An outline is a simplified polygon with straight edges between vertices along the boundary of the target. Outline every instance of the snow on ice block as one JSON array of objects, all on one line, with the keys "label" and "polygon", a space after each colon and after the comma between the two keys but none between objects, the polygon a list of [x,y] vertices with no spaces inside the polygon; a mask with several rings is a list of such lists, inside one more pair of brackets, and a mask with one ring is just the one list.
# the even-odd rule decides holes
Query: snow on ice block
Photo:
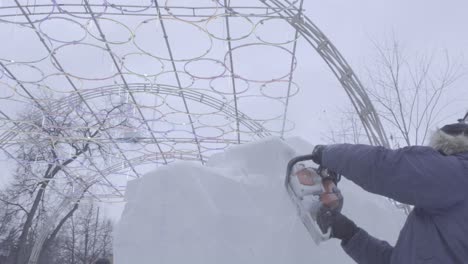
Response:
[{"label": "snow on ice block", "polygon": [[[188,162],[179,162],[162,167],[138,180],[131,182],[127,188],[127,203],[116,231],[114,246],[115,264],[189,263],[194,264],[224,263],[228,264],[251,263],[354,263],[351,259],[344,254],[337,241],[329,241],[317,247],[302,224],[284,188],[284,177],[287,162],[294,156],[302,153],[296,153],[297,145],[306,146],[307,142],[301,143],[301,138],[290,141],[271,138],[257,142],[234,147],[223,153],[213,156],[206,166]],[[380,238],[394,241],[402,222],[404,216],[383,199],[361,191],[352,183],[345,181],[340,186],[345,194],[345,212],[371,233],[379,229]],[[376,216],[383,221],[375,222]],[[382,225],[386,227],[382,233]]]}]

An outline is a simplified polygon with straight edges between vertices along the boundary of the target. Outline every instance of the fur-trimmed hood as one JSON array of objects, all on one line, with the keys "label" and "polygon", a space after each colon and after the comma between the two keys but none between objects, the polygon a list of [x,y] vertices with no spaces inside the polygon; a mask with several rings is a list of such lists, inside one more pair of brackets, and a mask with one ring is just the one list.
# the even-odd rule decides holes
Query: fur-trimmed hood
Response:
[{"label": "fur-trimmed hood", "polygon": [[441,129],[437,129],[432,135],[430,139],[429,146],[437,150],[442,152],[447,155],[452,155],[461,153],[468,152],[468,135],[463,133],[459,135],[453,136],[444,132]]}]

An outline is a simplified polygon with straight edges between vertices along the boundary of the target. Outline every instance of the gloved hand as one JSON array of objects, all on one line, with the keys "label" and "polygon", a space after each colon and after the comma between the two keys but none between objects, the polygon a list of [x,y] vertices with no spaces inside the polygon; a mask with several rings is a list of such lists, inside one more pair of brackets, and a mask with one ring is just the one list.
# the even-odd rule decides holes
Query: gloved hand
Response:
[{"label": "gloved hand", "polygon": [[317,171],[317,172],[323,180],[330,179],[337,185],[338,183],[341,179],[341,175],[340,175],[333,171],[329,170],[329,169],[322,166],[320,166]]},{"label": "gloved hand", "polygon": [[330,210],[326,207],[322,206],[319,211],[317,218],[317,222],[323,233],[326,233],[328,230],[328,228],[331,228],[331,237],[339,239],[345,244],[360,230],[355,223],[339,212]]},{"label": "gloved hand", "polygon": [[313,150],[312,153],[312,159],[316,164],[321,165],[322,165],[322,155],[324,148],[325,150],[325,145],[316,145]]}]

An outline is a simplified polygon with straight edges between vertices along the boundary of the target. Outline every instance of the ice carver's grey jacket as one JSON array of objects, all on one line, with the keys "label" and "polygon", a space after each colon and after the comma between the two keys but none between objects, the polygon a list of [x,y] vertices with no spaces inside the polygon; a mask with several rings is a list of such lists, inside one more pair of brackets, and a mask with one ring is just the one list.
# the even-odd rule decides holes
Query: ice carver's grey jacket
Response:
[{"label": "ice carver's grey jacket", "polygon": [[409,216],[394,248],[388,244],[371,236],[362,229],[343,245],[344,250],[359,264],[417,264],[428,263],[435,264],[468,263],[468,149],[454,155],[444,155],[433,148],[420,146],[408,147],[396,150],[364,145],[337,144],[326,147],[323,153],[322,164],[354,182],[370,192],[388,197],[403,203],[414,205],[414,209]]}]

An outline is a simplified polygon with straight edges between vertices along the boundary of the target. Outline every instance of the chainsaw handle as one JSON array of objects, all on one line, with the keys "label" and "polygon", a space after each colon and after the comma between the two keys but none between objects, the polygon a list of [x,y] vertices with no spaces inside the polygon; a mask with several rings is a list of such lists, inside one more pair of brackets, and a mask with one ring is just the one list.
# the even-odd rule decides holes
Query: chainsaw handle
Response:
[{"label": "chainsaw handle", "polygon": [[[286,176],[285,181],[285,185],[287,186],[290,179],[293,168],[295,164],[299,162],[308,160],[312,160],[313,156],[313,154],[310,154],[306,155],[298,156],[292,159],[288,162]],[[333,179],[335,186],[340,181],[341,177],[341,175],[337,174],[334,172],[328,170],[327,168],[320,166],[317,171],[318,173],[324,180]],[[328,175],[330,176],[331,173],[335,174],[336,177],[324,177],[322,173],[323,170],[326,170]]]},{"label": "chainsaw handle", "polygon": [[312,160],[312,154],[307,155],[299,156],[298,156],[292,159],[288,162],[286,176],[285,180],[285,184],[287,187],[291,176],[292,170],[295,164],[299,162],[308,160]]},{"label": "chainsaw handle", "polygon": [[289,175],[292,171],[292,169],[296,163],[303,161],[310,160],[312,160],[312,154],[310,154],[308,155],[298,156],[290,160],[287,166],[287,172]]}]

